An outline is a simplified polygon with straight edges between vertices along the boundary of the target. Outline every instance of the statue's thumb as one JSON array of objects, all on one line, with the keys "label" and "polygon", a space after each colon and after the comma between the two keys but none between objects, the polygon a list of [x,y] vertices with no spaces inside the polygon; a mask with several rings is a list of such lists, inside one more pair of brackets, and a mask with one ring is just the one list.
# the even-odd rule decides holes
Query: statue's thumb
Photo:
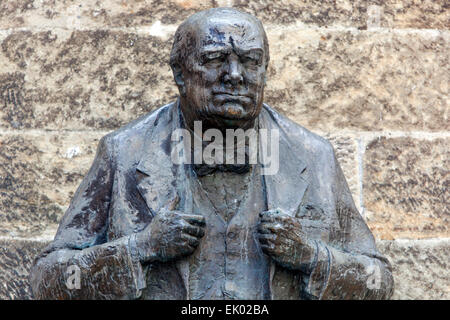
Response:
[{"label": "statue's thumb", "polygon": [[176,210],[180,201],[180,197],[176,194],[174,199],[173,199],[167,204],[166,208],[171,211]]}]

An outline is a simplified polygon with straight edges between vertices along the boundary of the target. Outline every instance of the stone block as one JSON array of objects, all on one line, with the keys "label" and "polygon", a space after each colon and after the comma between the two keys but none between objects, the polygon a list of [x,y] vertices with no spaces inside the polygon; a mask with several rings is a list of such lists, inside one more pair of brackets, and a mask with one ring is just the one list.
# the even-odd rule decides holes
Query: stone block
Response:
[{"label": "stone block", "polygon": [[266,101],[302,125],[315,130],[337,132],[346,130],[357,131],[448,131],[448,86],[450,79],[446,66],[450,56],[450,32],[369,32],[298,30],[280,30],[269,33],[271,60],[268,72],[268,81],[265,95]]},{"label": "stone block", "polygon": [[87,172],[95,155],[96,148],[102,133],[52,132],[41,131],[21,134],[0,134],[0,235],[29,237],[39,235],[43,233],[53,233],[83,177]]},{"label": "stone block", "polygon": [[377,241],[378,249],[388,258],[392,265],[395,284],[394,294],[392,299],[397,300],[446,300],[450,299],[450,239],[409,240]]},{"label": "stone block", "polygon": [[35,258],[44,248],[48,242],[42,241],[34,241],[7,239],[0,239],[0,300],[27,300],[32,299],[32,294],[28,279],[30,269]]},{"label": "stone block", "polygon": [[0,126],[16,129],[33,128],[81,130],[85,128],[108,129],[116,128],[156,107],[175,99],[176,89],[171,76],[167,53],[171,44],[150,36],[140,36],[134,33],[100,31],[18,32],[4,37],[0,42]]},{"label": "stone block", "polygon": [[364,196],[364,205],[367,211],[366,216],[368,223],[377,238],[386,239],[396,239],[403,238],[414,239],[444,237],[450,237],[449,227],[450,223],[450,177],[449,173],[450,161],[449,138],[436,138],[432,139],[404,137],[381,137],[368,143],[364,156],[364,180],[363,184]]}]

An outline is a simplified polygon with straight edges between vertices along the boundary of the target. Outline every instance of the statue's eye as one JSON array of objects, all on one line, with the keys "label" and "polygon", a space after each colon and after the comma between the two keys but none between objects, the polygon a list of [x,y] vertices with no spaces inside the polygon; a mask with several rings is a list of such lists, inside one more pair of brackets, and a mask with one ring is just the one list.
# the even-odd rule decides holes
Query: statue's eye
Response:
[{"label": "statue's eye", "polygon": [[262,61],[261,56],[259,53],[250,53],[241,57],[241,62],[244,64],[251,66],[256,66],[260,65]]},{"label": "statue's eye", "polygon": [[203,63],[222,63],[225,59],[225,54],[221,52],[212,52],[204,55],[203,59]]}]

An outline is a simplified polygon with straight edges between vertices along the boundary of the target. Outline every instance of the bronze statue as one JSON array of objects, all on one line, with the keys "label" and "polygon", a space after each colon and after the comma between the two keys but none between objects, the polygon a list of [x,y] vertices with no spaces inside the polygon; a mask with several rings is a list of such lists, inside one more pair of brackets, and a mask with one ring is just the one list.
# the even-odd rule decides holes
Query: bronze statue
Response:
[{"label": "bronze statue", "polygon": [[[179,94],[178,100],[141,117],[101,139],[93,164],[77,191],[60,225],[54,240],[35,261],[30,277],[34,297],[41,299],[388,299],[393,293],[393,280],[389,262],[377,251],[373,236],[357,210],[343,174],[330,143],[281,115],[263,102],[266,72],[269,61],[268,41],[261,22],[253,16],[230,8],[217,8],[196,13],[180,25],[175,35],[170,61]],[[249,142],[231,151],[232,155],[243,151],[244,163],[215,162],[175,163],[173,157],[176,144],[172,134],[179,129],[195,134],[198,121],[202,126],[197,135],[201,136],[211,129],[218,135],[232,130],[277,131],[277,172],[264,174],[265,164],[260,161],[252,162]],[[185,139],[180,150],[186,156],[196,152]],[[259,137],[256,146],[257,158],[264,154],[265,143]]]}]

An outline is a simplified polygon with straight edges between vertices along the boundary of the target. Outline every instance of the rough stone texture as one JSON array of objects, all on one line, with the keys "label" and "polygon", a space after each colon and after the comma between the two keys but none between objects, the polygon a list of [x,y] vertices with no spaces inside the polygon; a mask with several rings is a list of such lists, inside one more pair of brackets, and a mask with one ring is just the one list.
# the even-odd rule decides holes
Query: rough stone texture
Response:
[{"label": "rough stone texture", "polygon": [[[268,32],[271,46],[271,64],[269,68],[266,101],[282,112],[310,129],[323,131],[360,130],[421,130],[438,131],[448,129],[448,85],[450,78],[447,65],[450,58],[450,32],[392,32],[306,30],[292,29],[275,29]],[[0,126],[16,129],[25,128],[68,129],[113,129],[145,113],[174,99],[177,93],[167,61],[171,40],[164,41],[160,38],[119,31],[69,31],[59,30],[44,32],[23,31],[0,35]]]},{"label": "rough stone texture", "polygon": [[432,1],[406,0],[402,1],[390,0],[385,1],[379,0],[373,1],[359,0],[355,1],[345,0],[304,1],[290,0],[273,1],[265,0],[209,0],[205,1],[195,0],[174,0],[168,1],[154,0],[128,1],[118,0],[85,2],[81,0],[69,1],[43,0],[8,0],[0,2],[0,28],[35,27],[63,27],[67,28],[94,27],[130,27],[151,25],[160,20],[164,24],[177,24],[196,11],[212,7],[223,6],[233,6],[256,15],[265,23],[288,24],[301,22],[305,24],[319,26],[348,26],[363,29],[367,28],[368,15],[372,12],[370,7],[375,5],[381,7],[380,22],[380,27],[397,28],[419,28],[448,29],[450,24],[450,18],[448,14],[449,6],[448,1],[444,0]]},{"label": "rough stone texture", "polygon": [[32,299],[32,294],[28,279],[28,275],[33,261],[35,258],[43,249],[47,244],[47,242],[35,241],[27,241],[4,239],[0,239],[0,300],[19,299]]},{"label": "rough stone texture", "polygon": [[367,145],[364,157],[364,204],[367,210],[367,219],[372,230],[378,238],[387,239],[409,238],[413,239],[441,237],[450,237],[450,157],[450,138],[438,138],[429,140],[406,137],[392,138],[381,137],[372,141]]},{"label": "rough stone texture", "polygon": [[16,129],[27,128],[65,129],[99,128],[106,129],[117,128],[121,125],[156,107],[169,102],[174,99],[176,93],[165,53],[169,51],[170,43],[151,36],[139,36],[133,33],[114,32],[101,31],[19,32],[15,32],[1,39],[0,68],[0,126]]},{"label": "rough stone texture", "polygon": [[89,168],[95,153],[97,144],[101,135],[100,133],[52,132],[38,132],[22,134],[0,134],[0,235],[17,236],[34,236],[45,231],[50,232],[55,230],[59,221],[82,178]]},{"label": "rough stone texture", "polygon": [[450,258],[450,239],[411,240],[379,241],[377,244],[379,250],[387,256],[393,266],[393,272],[395,284],[395,290],[392,299],[428,299],[426,300],[439,299],[446,300],[450,299],[450,278],[448,274]]},{"label": "rough stone texture", "polygon": [[317,130],[338,132],[344,130],[368,131],[397,130],[421,130],[436,131],[448,129],[448,85],[450,78],[448,63],[450,59],[450,32],[358,32],[295,30],[280,30],[269,33],[272,60],[269,69],[266,100],[299,123]]}]

